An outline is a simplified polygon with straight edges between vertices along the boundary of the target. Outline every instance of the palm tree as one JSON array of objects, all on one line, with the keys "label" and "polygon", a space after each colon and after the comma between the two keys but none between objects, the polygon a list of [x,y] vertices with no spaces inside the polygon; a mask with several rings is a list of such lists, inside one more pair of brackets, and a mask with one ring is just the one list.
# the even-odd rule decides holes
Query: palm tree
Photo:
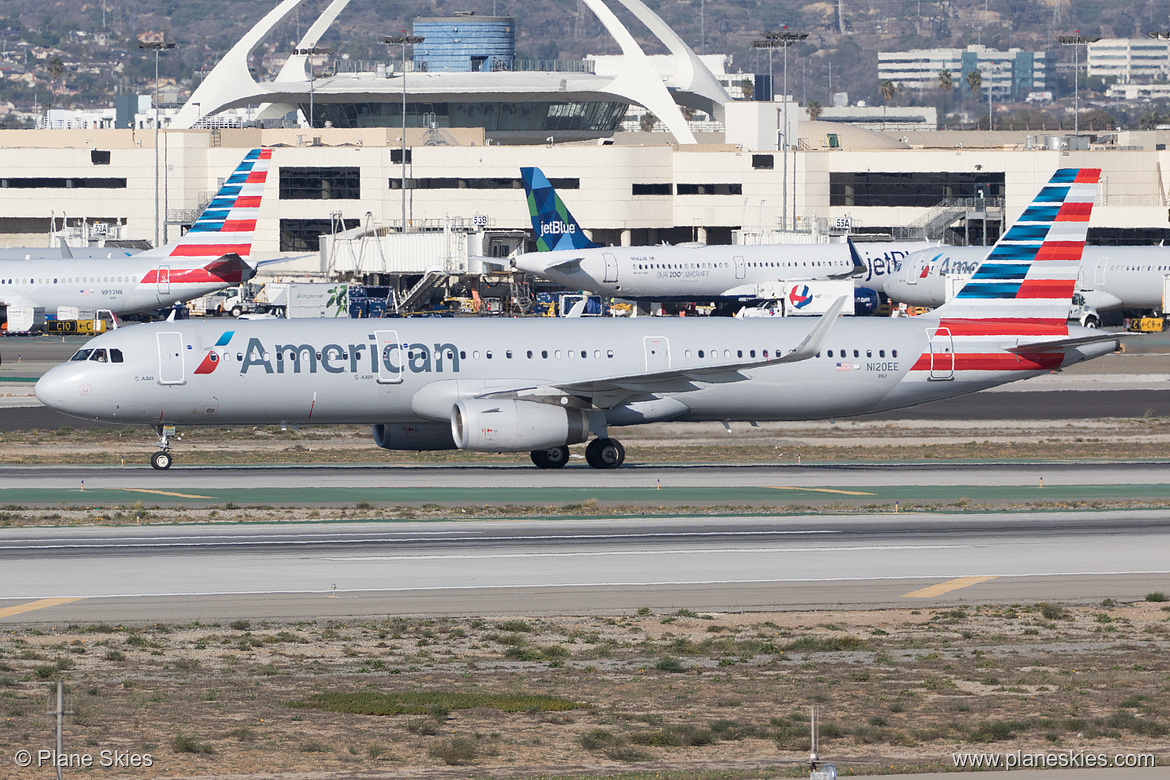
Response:
[{"label": "palm tree", "polygon": [[879,93],[885,102],[889,102],[897,91],[897,85],[891,80],[887,79],[880,84],[879,89]]},{"label": "palm tree", "polygon": [[939,87],[943,94],[941,109],[942,118],[945,125],[945,118],[947,114],[947,105],[949,102],[949,96],[954,87],[953,75],[948,69],[944,68],[938,74],[938,79]]},{"label": "palm tree", "polygon": [[806,109],[812,121],[817,121],[823,112],[823,106],[817,101],[809,101],[806,107]]},{"label": "palm tree", "polygon": [[973,93],[977,92],[981,89],[982,81],[982,75],[980,70],[976,69],[967,73],[965,78]]}]

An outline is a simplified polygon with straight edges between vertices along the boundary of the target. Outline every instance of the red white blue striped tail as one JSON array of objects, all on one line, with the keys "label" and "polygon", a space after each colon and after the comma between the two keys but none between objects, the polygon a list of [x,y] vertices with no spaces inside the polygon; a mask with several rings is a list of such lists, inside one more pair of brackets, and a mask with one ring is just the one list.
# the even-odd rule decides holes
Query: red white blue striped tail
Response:
[{"label": "red white blue striped tail", "polygon": [[1052,324],[1064,324],[1067,320],[1100,173],[1100,169],[1061,169],[1056,172],[1017,221],[1009,228],[956,297],[935,311],[934,315],[947,319],[969,319]]},{"label": "red white blue striped tail", "polygon": [[215,260],[226,255],[236,255],[245,260],[249,258],[271,156],[272,149],[252,149],[247,155],[184,236],[179,240],[160,248],[157,254],[167,257]]}]

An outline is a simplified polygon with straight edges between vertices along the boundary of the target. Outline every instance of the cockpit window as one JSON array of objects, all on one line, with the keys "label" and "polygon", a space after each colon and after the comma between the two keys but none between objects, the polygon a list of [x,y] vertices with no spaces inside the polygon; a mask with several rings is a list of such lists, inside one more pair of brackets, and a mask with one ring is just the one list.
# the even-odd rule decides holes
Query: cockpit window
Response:
[{"label": "cockpit window", "polygon": [[118,349],[109,349],[110,359],[111,363],[120,363],[124,362],[122,351]]},{"label": "cockpit window", "polygon": [[86,361],[94,350],[88,349],[80,349],[71,359],[71,361]]},{"label": "cockpit window", "polygon": [[90,355],[89,360],[97,362],[108,362],[108,355],[106,349],[94,349]]}]

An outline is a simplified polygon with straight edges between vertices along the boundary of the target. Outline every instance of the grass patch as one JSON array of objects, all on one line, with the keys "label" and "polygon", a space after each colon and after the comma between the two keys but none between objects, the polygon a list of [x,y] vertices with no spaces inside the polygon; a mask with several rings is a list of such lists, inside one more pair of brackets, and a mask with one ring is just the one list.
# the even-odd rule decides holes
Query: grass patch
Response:
[{"label": "grass patch", "polygon": [[183,753],[209,755],[215,752],[213,748],[209,743],[199,742],[195,737],[179,732],[172,738],[172,749],[177,753]]},{"label": "grass patch", "polygon": [[543,711],[550,712],[589,708],[586,704],[545,696],[459,693],[437,691],[430,692],[375,693],[371,692],[345,693],[320,693],[301,700],[286,702],[286,706],[297,708],[310,708],[342,713],[387,716],[408,714],[417,715],[429,714],[434,708],[444,708],[448,711],[481,707],[490,707],[505,712]]}]

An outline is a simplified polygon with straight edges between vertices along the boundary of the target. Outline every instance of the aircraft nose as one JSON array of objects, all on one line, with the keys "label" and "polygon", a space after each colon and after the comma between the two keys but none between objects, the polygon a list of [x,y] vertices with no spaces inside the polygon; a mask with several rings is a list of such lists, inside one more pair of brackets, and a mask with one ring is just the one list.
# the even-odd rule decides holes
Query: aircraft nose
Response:
[{"label": "aircraft nose", "polygon": [[38,400],[45,406],[58,411],[65,411],[66,392],[71,383],[64,370],[55,367],[49,371],[38,380],[35,387],[35,393]]}]

